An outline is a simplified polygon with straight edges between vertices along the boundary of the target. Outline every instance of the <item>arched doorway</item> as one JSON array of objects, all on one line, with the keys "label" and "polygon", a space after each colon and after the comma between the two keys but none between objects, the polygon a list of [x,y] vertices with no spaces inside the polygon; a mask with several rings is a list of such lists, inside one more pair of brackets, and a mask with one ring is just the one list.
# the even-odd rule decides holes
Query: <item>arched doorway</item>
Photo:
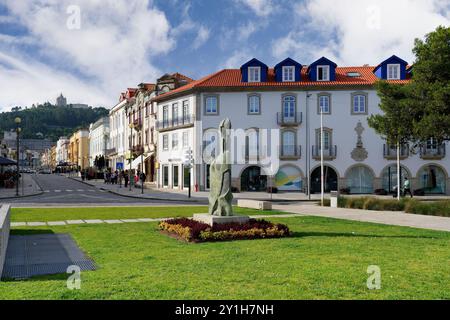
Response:
[{"label": "arched doorway", "polygon": [[257,166],[250,166],[243,171],[241,175],[241,191],[265,191],[267,186],[267,175],[261,175],[261,168]]},{"label": "arched doorway", "polygon": [[435,165],[428,165],[419,170],[417,177],[419,181],[419,187],[423,190],[425,194],[446,194],[446,175],[443,169]]},{"label": "arched doorway", "polygon": [[[333,191],[338,189],[338,179],[336,171],[332,168],[328,166],[324,166],[324,189],[327,193],[333,190]],[[321,193],[321,170],[320,166],[312,171],[311,176],[311,193]]]},{"label": "arched doorway", "polygon": [[372,171],[368,167],[360,165],[358,165],[349,169],[346,176],[346,182],[351,194],[370,194],[374,191],[373,185],[374,175]]},{"label": "arched doorway", "polygon": [[[396,192],[397,180],[397,165],[395,164],[391,164],[384,169],[382,173],[382,188],[388,192],[389,193],[394,193]],[[400,187],[401,185],[402,187],[406,177],[411,178],[408,171],[404,166],[400,166]]]},{"label": "arched doorway", "polygon": [[287,165],[280,168],[275,176],[275,185],[279,191],[301,191],[303,188],[303,181],[300,169],[291,165]]}]

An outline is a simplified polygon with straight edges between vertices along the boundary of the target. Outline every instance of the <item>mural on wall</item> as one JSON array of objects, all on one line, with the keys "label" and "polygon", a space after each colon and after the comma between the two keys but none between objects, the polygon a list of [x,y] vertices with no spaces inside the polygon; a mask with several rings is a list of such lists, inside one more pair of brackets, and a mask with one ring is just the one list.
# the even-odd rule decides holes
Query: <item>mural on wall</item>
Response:
[{"label": "mural on wall", "polygon": [[300,191],[303,187],[303,182],[299,170],[294,167],[290,166],[285,166],[287,167],[280,168],[275,177],[275,185],[279,191]]}]

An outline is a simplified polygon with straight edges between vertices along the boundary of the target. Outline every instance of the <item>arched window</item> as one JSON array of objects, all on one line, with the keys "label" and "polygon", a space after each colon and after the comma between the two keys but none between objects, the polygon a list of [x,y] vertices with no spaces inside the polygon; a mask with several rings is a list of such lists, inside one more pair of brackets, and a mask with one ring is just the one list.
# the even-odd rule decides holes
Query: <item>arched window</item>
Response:
[{"label": "arched window", "polygon": [[296,105],[296,100],[295,96],[288,95],[283,97],[283,117],[285,122],[294,121],[295,121]]},{"label": "arched window", "polygon": [[294,156],[295,154],[295,133],[292,131],[284,131],[282,134],[282,156]]},{"label": "arched window", "polygon": [[249,95],[248,100],[248,114],[259,114],[261,113],[260,106],[261,99],[259,95],[253,94],[254,95]]},{"label": "arched window", "polygon": [[350,193],[355,194],[368,194],[373,193],[373,182],[374,178],[373,174],[371,170],[365,166],[355,166],[348,171],[347,178],[347,186],[350,190]]},{"label": "arched window", "polygon": [[418,174],[419,184],[420,188],[424,191],[425,194],[446,194],[446,176],[444,171],[440,167],[433,165],[428,165],[420,170]]}]

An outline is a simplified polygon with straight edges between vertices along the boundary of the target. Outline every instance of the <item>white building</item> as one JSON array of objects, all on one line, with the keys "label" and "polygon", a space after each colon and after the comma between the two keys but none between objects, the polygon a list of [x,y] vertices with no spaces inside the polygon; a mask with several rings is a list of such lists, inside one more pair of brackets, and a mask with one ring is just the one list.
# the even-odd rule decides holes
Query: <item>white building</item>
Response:
[{"label": "white building", "polygon": [[68,157],[68,152],[70,140],[66,137],[60,137],[57,142],[56,149],[56,162],[57,164],[69,162]]},{"label": "white building", "polygon": [[[408,82],[411,70],[404,61],[394,56],[376,66],[348,67],[338,67],[330,60],[323,57],[306,68],[289,58],[272,68],[253,58],[239,69],[224,70],[154,98],[158,116],[157,129],[159,133],[157,148],[159,167],[158,187],[181,188],[188,185],[188,170],[184,167],[186,149],[192,148],[195,162],[190,182],[192,186],[204,191],[209,188],[209,174],[208,156],[203,156],[203,150],[218,139],[217,128],[222,120],[227,117],[231,120],[232,127],[242,131],[233,144],[232,186],[242,191],[266,190],[267,186],[275,185],[281,191],[307,192],[309,179],[311,193],[320,192],[320,114],[322,109],[324,128],[325,191],[340,190],[356,194],[379,192],[383,189],[392,192],[397,183],[396,153],[367,123],[368,115],[381,113],[374,84],[380,78],[394,83],[401,84]],[[414,190],[420,189],[427,194],[450,194],[450,161],[445,153],[448,143],[439,143],[430,139],[414,155],[403,145],[401,155],[401,184],[407,175]]]},{"label": "white building", "polygon": [[94,167],[95,165],[94,163],[96,158],[102,156],[106,156],[107,151],[109,142],[110,126],[109,121],[109,117],[103,117],[94,123],[90,124],[89,131],[89,158],[90,158],[89,162],[90,166]]}]

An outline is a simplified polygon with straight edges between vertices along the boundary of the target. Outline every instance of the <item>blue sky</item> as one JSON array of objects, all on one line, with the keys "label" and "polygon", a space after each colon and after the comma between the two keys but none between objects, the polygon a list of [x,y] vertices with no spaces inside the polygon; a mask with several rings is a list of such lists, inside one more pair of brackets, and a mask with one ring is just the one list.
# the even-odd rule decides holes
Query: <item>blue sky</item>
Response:
[{"label": "blue sky", "polygon": [[180,72],[194,78],[199,78],[223,68],[237,68],[252,57],[256,57],[271,66],[289,56],[305,65],[324,55],[341,65],[376,64],[395,53],[412,64],[414,58],[411,51],[414,38],[420,38],[440,25],[450,25],[450,0],[305,0],[301,1],[279,0],[100,0],[0,0],[0,111],[16,105],[29,106],[34,103],[54,100],[62,91],[70,102],[80,102],[111,107],[116,103],[120,92],[141,82],[153,82],[166,72]]}]

